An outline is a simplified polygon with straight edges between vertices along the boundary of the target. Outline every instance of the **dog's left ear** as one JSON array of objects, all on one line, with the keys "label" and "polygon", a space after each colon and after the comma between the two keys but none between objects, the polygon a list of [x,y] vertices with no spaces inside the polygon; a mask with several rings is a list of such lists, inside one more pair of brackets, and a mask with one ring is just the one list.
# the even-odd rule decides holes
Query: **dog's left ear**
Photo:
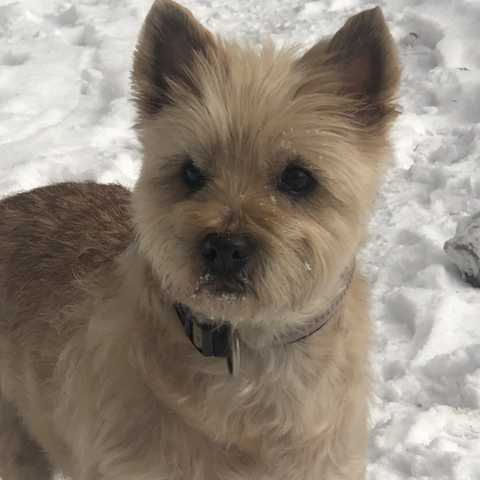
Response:
[{"label": "dog's left ear", "polygon": [[321,42],[310,49],[299,61],[299,65],[321,75],[325,68],[334,66],[340,72],[340,82],[337,93],[351,96],[359,100],[363,106],[362,112],[369,125],[397,108],[392,102],[395,100],[400,79],[400,68],[396,48],[380,7],[376,7],[362,12],[350,18],[346,23],[333,37],[328,43]]},{"label": "dog's left ear", "polygon": [[131,75],[134,98],[140,119],[150,118],[175,101],[174,86],[178,86],[185,92],[199,94],[192,70],[195,63],[201,58],[205,58],[215,45],[214,37],[193,16],[189,10],[170,0],[156,0],[150,10],[142,27],[134,56],[133,70]]}]

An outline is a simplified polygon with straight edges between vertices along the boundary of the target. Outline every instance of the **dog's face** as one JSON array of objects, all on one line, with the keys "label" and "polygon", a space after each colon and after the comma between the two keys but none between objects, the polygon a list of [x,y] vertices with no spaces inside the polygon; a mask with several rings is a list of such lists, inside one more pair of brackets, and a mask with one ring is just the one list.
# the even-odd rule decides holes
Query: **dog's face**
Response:
[{"label": "dog's face", "polygon": [[293,49],[278,51],[270,44],[258,50],[214,38],[188,12],[171,1],[156,1],[148,15],[136,51],[132,77],[139,117],[138,129],[145,159],[133,201],[140,248],[155,272],[165,293],[172,301],[181,302],[203,316],[244,322],[288,318],[313,311],[353,258],[364,237],[366,220],[374,202],[377,183],[388,151],[387,133],[396,112],[393,102],[400,74],[392,41],[379,8],[355,16],[329,41],[320,42],[301,57]]}]

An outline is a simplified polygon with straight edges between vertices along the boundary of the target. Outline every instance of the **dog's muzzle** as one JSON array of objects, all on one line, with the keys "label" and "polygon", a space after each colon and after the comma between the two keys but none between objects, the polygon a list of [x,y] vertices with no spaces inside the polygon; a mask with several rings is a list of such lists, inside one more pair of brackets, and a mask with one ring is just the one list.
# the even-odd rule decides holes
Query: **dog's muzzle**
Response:
[{"label": "dog's muzzle", "polygon": [[[241,344],[237,332],[227,320],[217,323],[201,323],[186,305],[175,302],[174,306],[184,330],[190,341],[202,355],[226,358],[229,372],[235,377],[239,375],[241,358],[240,351]],[[306,324],[304,328],[300,330],[296,329],[290,332],[286,332],[279,339],[272,339],[272,345],[289,344],[304,340],[321,329],[332,317],[340,306],[351,285],[355,271],[355,257],[345,270],[340,280],[342,285],[339,292],[332,300],[327,308],[319,315]]]}]

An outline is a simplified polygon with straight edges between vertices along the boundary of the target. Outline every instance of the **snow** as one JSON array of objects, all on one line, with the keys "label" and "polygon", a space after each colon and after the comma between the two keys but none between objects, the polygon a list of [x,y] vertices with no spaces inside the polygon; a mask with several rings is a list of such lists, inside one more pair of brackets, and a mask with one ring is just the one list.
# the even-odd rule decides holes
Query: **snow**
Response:
[{"label": "snow", "polygon": [[[371,417],[368,480],[472,480],[480,477],[480,291],[466,284],[443,250],[444,242],[454,235],[458,220],[480,211],[480,0],[398,0],[394,2],[379,1],[401,53],[404,70],[400,101],[405,111],[393,133],[396,150],[371,225],[372,241],[362,255],[373,289],[376,337],[372,344],[372,360],[375,385]],[[0,195],[61,180],[117,181],[132,186],[139,168],[138,144],[131,129],[134,110],[129,100],[128,77],[136,36],[150,5],[150,0],[0,0]],[[360,0],[286,1],[278,0],[184,0],[184,4],[211,30],[257,43],[270,34],[279,44],[308,43],[336,31],[350,15],[376,4]]]}]

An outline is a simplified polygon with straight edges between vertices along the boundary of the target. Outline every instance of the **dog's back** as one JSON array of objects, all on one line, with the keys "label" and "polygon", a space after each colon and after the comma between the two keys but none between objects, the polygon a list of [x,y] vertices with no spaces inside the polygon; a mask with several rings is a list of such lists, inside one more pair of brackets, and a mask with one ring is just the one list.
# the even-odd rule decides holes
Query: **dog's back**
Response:
[{"label": "dog's back", "polygon": [[[23,464],[23,480],[42,477],[42,470],[48,470],[49,466],[40,449],[22,427],[35,431],[35,423],[42,422],[42,405],[53,400],[48,391],[60,351],[78,329],[82,327],[82,317],[61,314],[82,300],[85,283],[94,282],[97,276],[112,268],[116,255],[125,250],[133,237],[128,214],[129,191],[118,185],[103,185],[87,183],[63,183],[40,188],[4,199],[0,204],[0,420],[0,473],[10,471],[9,462],[18,461]],[[29,451],[29,460],[18,458],[19,453]],[[38,411],[38,418],[32,418],[31,412]]]},{"label": "dog's back", "polygon": [[65,298],[65,289],[70,290],[71,295],[76,296],[80,292],[74,286],[76,278],[83,278],[94,275],[111,266],[113,259],[126,248],[133,237],[128,214],[129,190],[119,185],[101,185],[93,183],[72,183],[68,182],[40,188],[4,199],[0,204],[0,278],[3,294],[8,291],[8,303],[9,315],[2,319],[2,328],[11,323],[17,315],[23,318],[38,318],[40,314],[46,314],[50,308],[59,309],[58,298]]}]

